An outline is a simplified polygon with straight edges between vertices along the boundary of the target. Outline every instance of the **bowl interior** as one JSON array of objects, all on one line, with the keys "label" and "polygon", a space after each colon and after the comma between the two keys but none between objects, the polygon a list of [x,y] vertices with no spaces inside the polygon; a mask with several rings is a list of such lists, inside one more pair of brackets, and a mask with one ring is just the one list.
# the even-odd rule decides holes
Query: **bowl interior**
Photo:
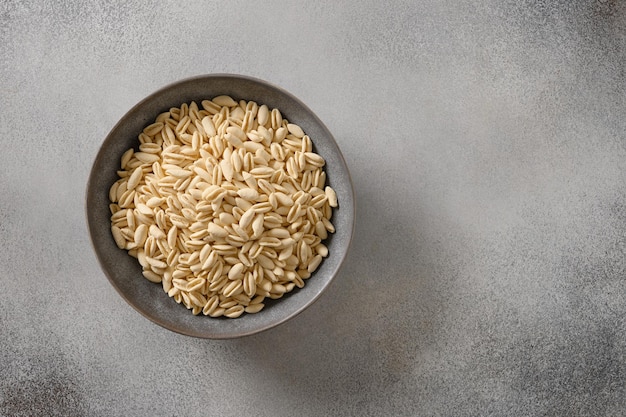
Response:
[{"label": "bowl interior", "polygon": [[[102,268],[113,286],[128,303],[144,316],[167,329],[191,336],[217,339],[238,337],[255,333],[275,326],[296,315],[316,300],[336,275],[347,253],[352,236],[354,224],[354,194],[348,168],[332,135],[319,119],[299,100],[282,89],[260,80],[236,75],[218,74],[191,78],[170,85],[154,93],[133,107],[115,126],[104,141],[95,159],[87,185],[86,202],[86,216],[93,246]],[[337,231],[324,243],[328,246],[329,254],[302,289],[296,289],[279,300],[268,300],[264,309],[258,314],[246,314],[236,319],[206,317],[202,315],[194,316],[183,306],[177,304],[164,293],[161,285],[148,282],[141,274],[141,268],[136,259],[117,247],[111,235],[108,190],[117,179],[121,155],[129,148],[138,146],[137,136],[145,126],[153,122],[159,113],[192,101],[199,102],[225,93],[236,99],[252,100],[272,108],[278,108],[289,121],[300,125],[311,138],[315,151],[326,159],[327,184],[331,185],[337,193],[340,206],[333,210],[332,221]]]}]

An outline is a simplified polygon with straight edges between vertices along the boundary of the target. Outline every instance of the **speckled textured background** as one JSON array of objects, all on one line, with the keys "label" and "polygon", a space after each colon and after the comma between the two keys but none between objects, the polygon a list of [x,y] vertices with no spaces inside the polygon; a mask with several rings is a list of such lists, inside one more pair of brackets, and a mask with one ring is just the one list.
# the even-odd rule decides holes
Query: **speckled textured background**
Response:
[{"label": "speckled textured background", "polygon": [[[137,1],[121,2],[11,1],[0,2],[0,193],[0,415],[5,416],[294,416],[453,416],[626,416],[626,5],[618,1],[415,1],[203,2]],[[334,133],[354,176],[358,211],[355,240],[344,268],[327,294],[293,321],[260,335],[229,341],[200,340],[171,333],[142,318],[117,295],[100,270],[89,243],[83,209],[85,181],[99,145],[118,119],[144,96],[177,79],[210,72],[234,72],[261,78],[284,87],[309,105]]]}]

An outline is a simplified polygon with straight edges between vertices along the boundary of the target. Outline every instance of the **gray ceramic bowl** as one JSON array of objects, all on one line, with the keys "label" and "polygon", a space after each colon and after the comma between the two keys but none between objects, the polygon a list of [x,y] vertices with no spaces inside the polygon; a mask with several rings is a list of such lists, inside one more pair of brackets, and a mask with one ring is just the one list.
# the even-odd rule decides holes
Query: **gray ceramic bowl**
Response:
[{"label": "gray ceramic bowl", "polygon": [[[115,126],[104,141],[95,159],[87,185],[86,198],[86,216],[93,246],[101,266],[112,285],[127,302],[145,317],[170,330],[195,337],[223,339],[250,335],[276,326],[295,316],[317,300],[336,275],[347,253],[353,233],[355,213],[355,203],[352,184],[347,166],[331,133],[308,107],[288,92],[261,80],[238,75],[214,74],[186,79],[168,86],[152,94],[133,107]],[[333,223],[337,231],[325,242],[330,252],[328,256],[302,289],[296,288],[281,299],[269,301],[260,313],[244,315],[236,319],[212,318],[201,315],[193,316],[189,310],[170,299],[159,284],[153,284],[142,277],[141,268],[136,259],[117,247],[111,235],[108,190],[116,180],[121,156],[128,148],[138,146],[137,136],[159,113],[192,101],[198,102],[225,93],[236,99],[252,100],[279,109],[289,121],[299,124],[312,139],[315,151],[326,159],[327,182],[336,191],[340,206],[334,210]]]}]

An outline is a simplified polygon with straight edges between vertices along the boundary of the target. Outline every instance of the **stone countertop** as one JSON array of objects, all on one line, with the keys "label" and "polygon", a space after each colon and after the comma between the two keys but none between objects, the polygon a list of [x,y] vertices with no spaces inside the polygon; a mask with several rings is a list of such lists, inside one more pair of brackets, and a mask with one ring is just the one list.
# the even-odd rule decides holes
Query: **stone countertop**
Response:
[{"label": "stone countertop", "polygon": [[[626,5],[617,1],[459,1],[213,2],[129,1],[122,4],[25,0],[0,3],[0,141],[0,193],[0,415],[7,416],[480,416],[625,416],[626,410]],[[120,117],[146,95],[180,78],[218,72],[246,74],[280,85],[308,104],[335,135],[352,173],[358,202],[354,243],[341,272],[328,292],[298,317],[267,332],[237,340],[215,341],[186,337],[161,328],[136,313],[111,287],[94,256],[83,217],[86,179],[101,142]]]}]

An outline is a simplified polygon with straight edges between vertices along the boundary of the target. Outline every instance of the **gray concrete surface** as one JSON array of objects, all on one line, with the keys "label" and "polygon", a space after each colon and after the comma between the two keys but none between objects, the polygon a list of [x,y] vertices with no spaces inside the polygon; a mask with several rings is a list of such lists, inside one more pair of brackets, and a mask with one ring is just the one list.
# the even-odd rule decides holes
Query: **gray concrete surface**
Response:
[{"label": "gray concrete surface", "polygon": [[[170,1],[86,2],[8,0],[0,3],[0,281],[0,415],[7,416],[561,416],[626,416],[626,6],[620,1],[362,1],[174,2]],[[336,137],[354,176],[358,210],[355,241],[342,272],[328,293],[296,319],[265,333],[240,340],[212,341],[180,336],[156,326],[132,310],[110,286],[92,254],[83,214],[85,181],[100,143],[119,118],[145,95],[177,79],[210,72],[231,72],[259,77],[286,88],[314,109]]]}]

